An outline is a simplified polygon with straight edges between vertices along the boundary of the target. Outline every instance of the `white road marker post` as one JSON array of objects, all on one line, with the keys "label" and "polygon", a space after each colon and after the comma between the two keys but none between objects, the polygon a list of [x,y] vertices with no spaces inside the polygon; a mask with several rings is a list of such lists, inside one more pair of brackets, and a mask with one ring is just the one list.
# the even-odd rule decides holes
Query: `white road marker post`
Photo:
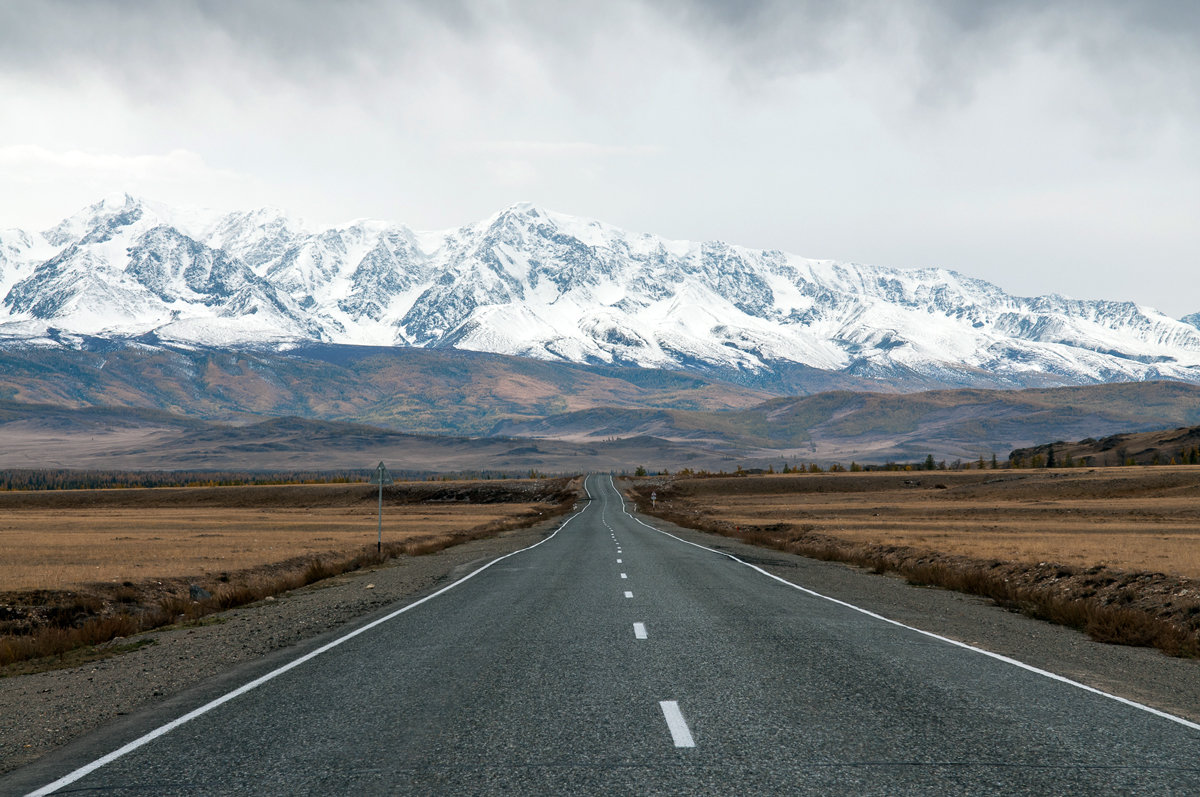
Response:
[{"label": "white road marker post", "polygon": [[382,493],[384,485],[392,483],[389,472],[383,462],[380,461],[374,473],[373,483],[379,484],[378,499],[377,551],[377,554],[381,555],[382,535]]}]

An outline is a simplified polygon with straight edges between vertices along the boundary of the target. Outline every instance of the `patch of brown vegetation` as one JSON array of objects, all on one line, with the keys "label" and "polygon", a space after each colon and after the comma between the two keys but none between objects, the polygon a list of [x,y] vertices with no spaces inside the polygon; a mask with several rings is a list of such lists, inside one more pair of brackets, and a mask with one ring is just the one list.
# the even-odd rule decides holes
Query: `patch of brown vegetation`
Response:
[{"label": "patch of brown vegetation", "polygon": [[[290,486],[278,488],[202,488],[11,494],[0,498],[21,508],[5,514],[3,550],[12,552],[13,566],[0,571],[9,582],[30,583],[31,575],[60,580],[0,592],[0,665],[8,675],[14,662],[63,656],[69,651],[173,623],[194,622],[209,614],[262,599],[336,575],[380,564],[393,557],[427,555],[450,546],[532,524],[570,510],[578,496],[578,486],[567,479],[395,485],[385,489],[385,534],[390,538],[379,551],[362,541],[374,538],[376,488],[339,485]],[[60,550],[52,535],[30,534],[29,524],[40,516],[73,542],[75,557],[89,557],[75,576],[63,581],[61,571],[46,571],[35,563]],[[318,508],[333,511],[357,510],[342,519],[369,521],[369,535],[359,522],[341,534],[330,529],[330,514],[311,514]],[[171,524],[185,524],[188,533],[154,539],[166,506]],[[106,525],[116,511],[126,531],[115,539]],[[197,532],[216,517],[218,531]],[[264,524],[278,527],[272,535],[262,530]],[[135,578],[118,575],[130,572],[146,573]],[[363,504],[371,509],[360,519]],[[132,506],[142,514],[128,516]],[[21,535],[21,546],[10,544]]]},{"label": "patch of brown vegetation", "polygon": [[[985,596],[1008,608],[1081,629],[1100,641],[1155,646],[1172,655],[1200,656],[1200,556],[1195,552],[1200,515],[1200,468],[1122,468],[1063,472],[877,473],[655,481],[637,485],[631,492],[640,509],[680,525],[712,531],[760,545],[820,559],[849,562],[881,573],[895,572],[914,582]],[[658,491],[658,505],[651,511],[649,492]],[[1148,569],[1149,562],[1168,566]]]}]

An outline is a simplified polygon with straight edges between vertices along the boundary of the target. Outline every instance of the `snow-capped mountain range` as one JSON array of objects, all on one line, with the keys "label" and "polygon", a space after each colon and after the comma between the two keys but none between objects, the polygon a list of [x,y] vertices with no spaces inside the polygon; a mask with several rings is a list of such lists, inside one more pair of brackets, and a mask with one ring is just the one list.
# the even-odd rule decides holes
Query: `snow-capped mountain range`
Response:
[{"label": "snow-capped mountain range", "polygon": [[940,269],[907,270],[813,259],[715,242],[682,242],[631,232],[519,203],[473,225],[442,232],[417,232],[396,223],[362,220],[318,231],[274,209],[227,213],[180,210],[124,195],[107,198],[44,232],[0,230],[0,345],[59,345],[73,335],[154,340],[186,345],[287,347],[306,342],[457,348],[557,360],[753,375],[798,365],[872,379],[925,380],[925,384],[1029,386],[1169,378],[1200,382],[1200,313],[1178,320],[1130,302],[1070,300],[1059,296],[1015,297],[987,282]]}]

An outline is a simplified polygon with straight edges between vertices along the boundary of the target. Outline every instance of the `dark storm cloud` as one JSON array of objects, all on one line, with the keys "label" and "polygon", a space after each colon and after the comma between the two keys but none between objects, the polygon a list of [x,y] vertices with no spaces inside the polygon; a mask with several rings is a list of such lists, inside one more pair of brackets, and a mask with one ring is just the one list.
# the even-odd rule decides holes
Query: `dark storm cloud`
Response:
[{"label": "dark storm cloud", "polygon": [[[402,4],[353,0],[335,3],[258,0],[254,2],[154,2],[50,0],[0,4],[0,70],[79,82],[94,77],[115,81],[130,93],[171,91],[171,81],[190,80],[238,89],[237,79],[256,78],[301,85],[389,73],[427,54],[424,44],[432,31],[465,38],[483,33],[471,4],[449,0],[424,0]],[[187,86],[176,83],[174,90],[187,90]]]},{"label": "dark storm cloud", "polygon": [[970,100],[975,82],[1006,66],[1029,47],[1077,64],[1118,89],[1141,82],[1140,101],[1162,107],[1164,98],[1195,107],[1200,95],[1200,47],[1200,4],[1189,0],[1061,0],[1055,3],[1036,0],[865,0],[849,3],[831,3],[818,0],[659,0],[651,4],[706,43],[715,59],[724,60],[737,80],[784,76],[790,73],[830,71],[850,62],[875,59],[897,70],[910,84],[910,97],[919,104],[939,105]]},{"label": "dark storm cloud", "polygon": [[77,80],[96,74],[107,75],[131,90],[171,91],[170,81],[185,78],[226,80],[237,91],[239,75],[300,84],[401,77],[435,62],[438,69],[453,74],[456,64],[439,61],[439,39],[516,42],[544,61],[547,74],[560,74],[602,35],[606,46],[619,51],[624,26],[662,27],[664,36],[684,35],[712,61],[723,64],[732,82],[743,86],[792,74],[827,71],[864,61],[885,64],[915,104],[937,106],[970,101],[977,81],[1004,68],[1027,47],[1079,64],[1124,95],[1123,101],[1167,108],[1200,103],[1200,4],[1187,0],[1063,0],[1049,3],[1032,0],[866,0],[850,3],[804,0],[622,0],[585,6],[544,2],[483,2],[472,0],[289,2],[282,0],[147,3],[113,0],[0,3],[0,68]]}]

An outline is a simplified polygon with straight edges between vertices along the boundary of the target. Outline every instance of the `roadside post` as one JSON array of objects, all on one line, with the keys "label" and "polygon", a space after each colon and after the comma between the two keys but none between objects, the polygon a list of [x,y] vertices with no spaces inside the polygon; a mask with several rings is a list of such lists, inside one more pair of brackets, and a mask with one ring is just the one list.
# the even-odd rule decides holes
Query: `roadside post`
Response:
[{"label": "roadside post", "polygon": [[376,483],[379,485],[378,498],[378,515],[377,538],[377,554],[381,554],[382,536],[382,489],[385,484],[392,484],[392,480],[388,471],[383,462],[381,460],[374,472],[372,483]]},{"label": "roadside post", "polygon": [[651,497],[652,503],[652,507],[653,509],[656,505],[656,500],[657,496],[656,491],[652,491]]}]

